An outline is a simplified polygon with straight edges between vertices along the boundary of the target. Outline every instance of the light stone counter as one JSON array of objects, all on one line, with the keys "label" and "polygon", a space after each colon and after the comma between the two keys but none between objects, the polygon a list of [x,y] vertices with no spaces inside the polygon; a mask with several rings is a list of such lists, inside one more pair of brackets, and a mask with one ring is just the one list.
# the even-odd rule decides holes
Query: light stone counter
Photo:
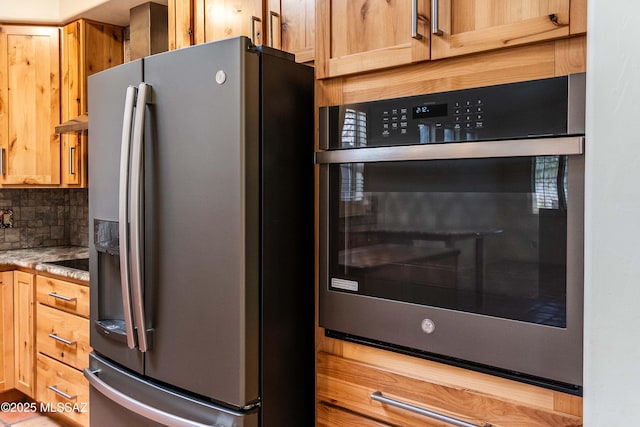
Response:
[{"label": "light stone counter", "polygon": [[50,262],[74,259],[89,258],[89,251],[87,247],[71,246],[60,246],[54,247],[23,249],[0,251],[0,266],[9,266],[29,268],[37,271],[41,271],[67,278],[89,282],[89,272],[75,269],[46,263]]}]

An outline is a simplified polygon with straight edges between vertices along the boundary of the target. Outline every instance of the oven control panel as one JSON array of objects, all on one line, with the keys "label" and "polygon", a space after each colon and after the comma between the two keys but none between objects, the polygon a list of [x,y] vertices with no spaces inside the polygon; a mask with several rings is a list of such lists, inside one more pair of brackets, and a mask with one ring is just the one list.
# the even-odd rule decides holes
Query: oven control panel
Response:
[{"label": "oven control panel", "polygon": [[567,76],[508,84],[361,103],[327,107],[321,108],[321,118],[325,123],[326,135],[321,134],[321,147],[325,149],[341,149],[414,144],[447,143],[502,139],[513,139],[584,134],[584,73]]}]

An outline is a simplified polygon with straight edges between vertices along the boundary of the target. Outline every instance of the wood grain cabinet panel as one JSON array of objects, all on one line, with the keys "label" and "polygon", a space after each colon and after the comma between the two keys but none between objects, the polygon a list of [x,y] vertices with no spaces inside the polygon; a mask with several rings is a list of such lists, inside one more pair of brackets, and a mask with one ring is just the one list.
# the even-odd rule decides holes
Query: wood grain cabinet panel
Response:
[{"label": "wood grain cabinet panel", "polygon": [[3,185],[57,185],[60,181],[60,143],[54,129],[60,121],[59,29],[55,27],[15,26],[0,26],[0,148],[2,152],[2,166],[0,181]]},{"label": "wood grain cabinet panel", "polygon": [[[425,0],[418,0],[418,7],[414,14],[411,1],[402,1],[392,2],[386,1],[374,2],[366,0],[345,1],[341,0],[316,0],[316,29],[317,45],[316,60],[317,78],[331,77],[408,64],[429,59],[430,51],[428,27],[429,13],[429,2]],[[415,24],[419,36],[413,37],[412,28]]]},{"label": "wood grain cabinet panel", "polygon": [[194,40],[195,44],[243,35],[249,37],[257,45],[263,44],[264,40],[263,27],[262,4],[261,0],[194,0]]},{"label": "wood grain cabinet panel", "polygon": [[14,303],[13,298],[13,272],[9,271],[0,273],[0,392],[9,390],[14,387],[14,317],[13,307]]},{"label": "wood grain cabinet panel", "polygon": [[432,0],[439,5],[439,13],[434,22],[440,31],[440,35],[433,35],[431,49],[432,58],[436,59],[519,45],[546,40],[568,37],[570,33],[570,0]]},{"label": "wood grain cabinet panel", "polygon": [[[427,60],[436,60],[541,42],[568,38],[586,32],[586,0],[418,0],[417,12],[413,12],[412,1],[400,2],[373,2],[365,0],[356,0],[347,2],[335,0],[317,0],[316,59],[317,77],[321,79],[355,74],[400,66]],[[418,38],[413,38],[412,28],[417,28]]]},{"label": "wood grain cabinet panel", "polygon": [[73,314],[88,318],[89,316],[89,287],[82,285],[48,277],[37,276],[37,301],[42,304]]},{"label": "wood grain cabinet panel", "polygon": [[[87,79],[89,75],[123,63],[124,59],[124,28],[117,26],[81,19],[65,25],[62,30],[61,52],[62,64],[61,109],[61,119],[63,123],[88,113],[87,86]],[[61,179],[63,185],[74,187],[87,187],[87,166],[88,136],[86,131],[61,133]]]},{"label": "wood grain cabinet panel", "polygon": [[[580,417],[536,406],[501,398],[487,393],[436,381],[432,382],[334,355],[320,353],[317,359],[317,397],[321,405],[328,404],[377,422],[408,426],[444,425],[424,415],[401,408],[393,404],[381,403],[372,397],[375,392],[389,399],[469,423],[482,426],[488,423],[494,427],[577,427],[583,425]],[[327,408],[318,408],[319,413],[326,413]]]},{"label": "wood grain cabinet panel", "polygon": [[170,50],[241,35],[251,38],[254,44],[270,46],[295,54],[297,62],[309,62],[314,60],[315,52],[315,0],[169,0],[168,5],[169,22],[168,29]]},{"label": "wood grain cabinet panel", "polygon": [[14,310],[15,364],[15,388],[30,397],[34,397],[35,389],[35,280],[33,274],[20,271],[14,271]]},{"label": "wood grain cabinet panel", "polygon": [[267,43],[271,46],[294,54],[297,62],[310,62],[315,60],[315,0],[268,0],[268,10],[265,16],[265,20],[267,28]]},{"label": "wood grain cabinet panel", "polygon": [[[89,365],[89,353],[93,350],[90,346],[89,317],[89,283],[75,283],[64,280],[38,275],[36,279],[37,315],[36,327],[37,369],[37,400],[45,404],[60,405],[73,408],[59,413],[61,417],[82,425],[89,425],[88,407],[84,404],[88,403],[88,384],[81,372]],[[84,409],[77,412],[76,408]]]},{"label": "wood grain cabinet panel", "polygon": [[88,366],[88,356],[91,351],[89,343],[89,320],[44,305],[38,303],[37,314],[37,348],[38,352],[45,354],[57,360],[80,370]]},{"label": "wood grain cabinet panel", "polygon": [[83,426],[89,426],[89,384],[81,372],[39,353],[37,360],[37,372],[38,382],[36,399],[43,405],[47,406],[61,415]]}]

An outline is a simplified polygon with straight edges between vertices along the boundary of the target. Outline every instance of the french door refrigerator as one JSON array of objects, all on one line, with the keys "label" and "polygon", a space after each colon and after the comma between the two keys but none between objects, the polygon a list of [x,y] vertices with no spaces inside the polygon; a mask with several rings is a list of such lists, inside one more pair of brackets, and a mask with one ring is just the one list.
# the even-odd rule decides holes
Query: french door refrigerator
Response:
[{"label": "french door refrigerator", "polygon": [[311,68],[294,62],[292,55],[264,47],[256,47],[244,36],[154,55],[98,73],[89,77],[89,192],[92,355],[84,376],[89,380],[91,427],[122,425],[151,426],[155,425],[236,427],[305,426],[314,425],[313,72]]}]

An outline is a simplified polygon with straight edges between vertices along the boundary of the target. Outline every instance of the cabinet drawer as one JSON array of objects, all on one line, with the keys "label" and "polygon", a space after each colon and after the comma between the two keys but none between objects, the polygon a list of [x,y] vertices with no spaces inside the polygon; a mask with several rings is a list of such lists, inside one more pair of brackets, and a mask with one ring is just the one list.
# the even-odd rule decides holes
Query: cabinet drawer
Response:
[{"label": "cabinet drawer", "polygon": [[317,405],[317,427],[392,427],[392,425],[359,415],[333,406],[321,403]]},{"label": "cabinet drawer", "polygon": [[37,390],[36,399],[44,405],[48,405],[47,409],[83,425],[89,425],[89,386],[81,371],[72,368],[43,355],[39,354],[37,358]]},{"label": "cabinet drawer", "polygon": [[89,318],[89,286],[81,285],[61,280],[41,276],[37,276],[37,300],[41,303],[71,313]]},{"label": "cabinet drawer", "polygon": [[37,350],[51,357],[78,369],[85,369],[88,365],[88,355],[91,350],[89,343],[89,320],[52,308],[42,304],[38,304],[37,311]]},{"label": "cabinet drawer", "polygon": [[504,426],[523,427],[575,427],[583,425],[581,418],[554,411],[510,401],[476,391],[454,386],[428,382],[348,359],[319,352],[317,363],[317,396],[320,401],[390,424],[407,426],[444,425],[428,417],[387,403],[381,403],[373,399],[372,395],[376,392],[390,399],[480,426],[490,423],[494,427]]}]

